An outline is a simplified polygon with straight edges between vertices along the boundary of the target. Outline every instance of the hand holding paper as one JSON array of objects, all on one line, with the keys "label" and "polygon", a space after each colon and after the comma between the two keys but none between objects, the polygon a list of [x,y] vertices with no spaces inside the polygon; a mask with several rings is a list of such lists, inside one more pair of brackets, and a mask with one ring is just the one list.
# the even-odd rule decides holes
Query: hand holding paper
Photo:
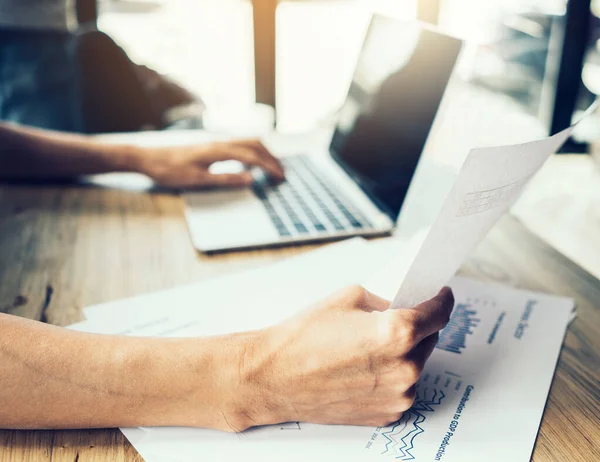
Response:
[{"label": "hand holding paper", "polygon": [[[395,460],[431,461],[443,450],[443,462],[529,460],[564,334],[574,304],[570,300],[458,278],[451,281],[457,305],[448,329],[444,330],[416,387],[416,402],[396,424],[385,427],[319,425],[297,422],[254,428],[240,434],[189,428],[123,428],[123,432],[147,461],[204,460],[227,462],[233,457],[270,462],[279,462],[283,457],[290,462],[342,460],[355,462]],[[81,330],[142,336],[197,337],[260,329],[267,325],[281,325],[288,334],[309,329],[316,335],[319,331],[314,324],[301,322],[285,327],[285,319],[296,314],[296,319],[302,319],[301,308],[324,296],[335,287],[342,287],[367,278],[389,261],[390,248],[386,245],[355,240],[335,244],[273,265],[211,281],[96,307],[90,313],[92,319],[73,328]],[[341,329],[337,317],[331,316],[336,332],[315,346],[295,343],[294,351],[311,350],[316,360],[318,347],[337,342]],[[397,278],[378,279],[378,293],[393,294],[398,286]],[[457,410],[462,408],[460,423],[448,447],[444,442]],[[372,313],[374,317],[396,315],[411,317],[419,309]],[[318,308],[329,316],[336,314],[348,318],[348,312],[331,306]],[[308,268],[312,268],[310,284],[297,284]],[[525,316],[528,320],[526,331],[515,335]],[[268,285],[259,298],[246,296]],[[367,328],[362,318],[355,329]],[[203,300],[206,309],[198,309],[198,300]],[[514,425],[515,414],[519,416],[519,425]],[[301,388],[304,382],[300,379],[295,385]],[[361,318],[370,313],[354,313]],[[278,350],[287,355],[285,347]],[[394,406],[389,413],[400,410]],[[176,299],[177,309],[171,307]]]},{"label": "hand holding paper", "polygon": [[[411,310],[394,311],[388,310],[389,302],[356,285],[341,291],[310,309],[265,331],[267,341],[256,344],[250,351],[244,363],[249,373],[260,385],[261,401],[269,409],[281,408],[280,418],[268,423],[296,421],[332,424],[383,426],[398,420],[412,405],[414,400],[414,387],[438,340],[438,333],[448,322],[454,303],[451,289],[445,288],[434,298]],[[257,423],[248,421],[247,427]]]}]

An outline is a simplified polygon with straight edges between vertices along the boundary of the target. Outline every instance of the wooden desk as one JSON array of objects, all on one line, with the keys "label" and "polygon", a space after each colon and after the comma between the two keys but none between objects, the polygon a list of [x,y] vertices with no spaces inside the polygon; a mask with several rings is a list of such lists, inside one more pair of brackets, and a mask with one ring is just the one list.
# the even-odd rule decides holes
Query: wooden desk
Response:
[{"label": "wooden desk", "polygon": [[[81,309],[88,305],[201,280],[208,277],[257,266],[312,248],[304,247],[227,254],[209,257],[196,254],[191,247],[183,217],[182,201],[177,196],[77,186],[0,186],[0,310],[64,326],[81,319]],[[569,330],[551,392],[534,455],[533,461],[583,461],[600,460],[600,423],[600,282],[529,233],[514,218],[506,218],[490,235],[463,269],[464,274],[576,298],[579,315]],[[142,461],[140,457],[117,429],[83,431],[0,431],[0,461]]]}]

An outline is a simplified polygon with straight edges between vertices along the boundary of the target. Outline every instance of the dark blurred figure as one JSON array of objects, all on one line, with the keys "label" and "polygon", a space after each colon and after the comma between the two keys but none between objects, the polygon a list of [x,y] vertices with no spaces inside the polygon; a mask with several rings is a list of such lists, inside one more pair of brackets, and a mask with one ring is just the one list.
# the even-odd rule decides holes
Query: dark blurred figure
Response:
[{"label": "dark blurred figure", "polygon": [[[133,131],[144,129],[164,129],[176,121],[174,108],[191,107],[192,118],[199,119],[203,106],[199,98],[149,68],[134,64],[124,51],[107,35],[95,28],[95,0],[65,0],[0,0],[0,119],[38,127],[63,131],[93,133]],[[77,16],[87,22],[78,25]],[[189,118],[190,110],[184,111],[185,116]]]}]

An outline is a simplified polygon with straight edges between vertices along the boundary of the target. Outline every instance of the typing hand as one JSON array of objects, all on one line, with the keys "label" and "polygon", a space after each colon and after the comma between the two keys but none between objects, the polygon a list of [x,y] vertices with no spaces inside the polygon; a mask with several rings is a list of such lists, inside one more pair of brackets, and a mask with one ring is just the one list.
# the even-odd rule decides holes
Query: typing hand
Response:
[{"label": "typing hand", "polygon": [[454,303],[452,292],[446,287],[434,298],[411,309],[386,311],[391,303],[359,287],[351,287],[340,292],[309,310],[283,323],[267,329],[259,341],[248,345],[240,363],[241,380],[252,392],[244,404],[244,410],[236,421],[237,430],[260,424],[288,421],[303,421],[315,423],[384,426],[399,419],[404,411],[410,408],[415,398],[415,385],[438,340],[438,333],[448,322]]},{"label": "typing hand", "polygon": [[228,174],[214,174],[209,171],[209,167],[216,162],[231,160],[236,160],[250,167],[259,167],[277,181],[282,181],[284,177],[284,171],[279,161],[257,140],[242,140],[238,141],[213,143],[199,146],[184,146],[164,148],[150,148],[141,153],[139,171],[146,174],[155,180],[161,186],[176,188],[238,187],[250,186],[253,180],[251,173],[247,171]]}]

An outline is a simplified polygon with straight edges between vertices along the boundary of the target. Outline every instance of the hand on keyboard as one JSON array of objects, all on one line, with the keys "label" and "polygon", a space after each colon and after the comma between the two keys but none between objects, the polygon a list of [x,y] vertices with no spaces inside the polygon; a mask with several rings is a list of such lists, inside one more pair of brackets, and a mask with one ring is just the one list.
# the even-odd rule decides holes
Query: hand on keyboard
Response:
[{"label": "hand on keyboard", "polygon": [[139,171],[151,177],[161,186],[177,188],[234,187],[250,186],[255,180],[249,170],[238,173],[216,174],[209,171],[209,167],[214,163],[223,161],[236,160],[248,167],[257,167],[262,170],[274,181],[282,182],[286,176],[281,164],[266,148],[259,140],[239,140],[238,141],[213,143],[196,146],[186,146],[151,148],[144,151],[139,161]]}]

